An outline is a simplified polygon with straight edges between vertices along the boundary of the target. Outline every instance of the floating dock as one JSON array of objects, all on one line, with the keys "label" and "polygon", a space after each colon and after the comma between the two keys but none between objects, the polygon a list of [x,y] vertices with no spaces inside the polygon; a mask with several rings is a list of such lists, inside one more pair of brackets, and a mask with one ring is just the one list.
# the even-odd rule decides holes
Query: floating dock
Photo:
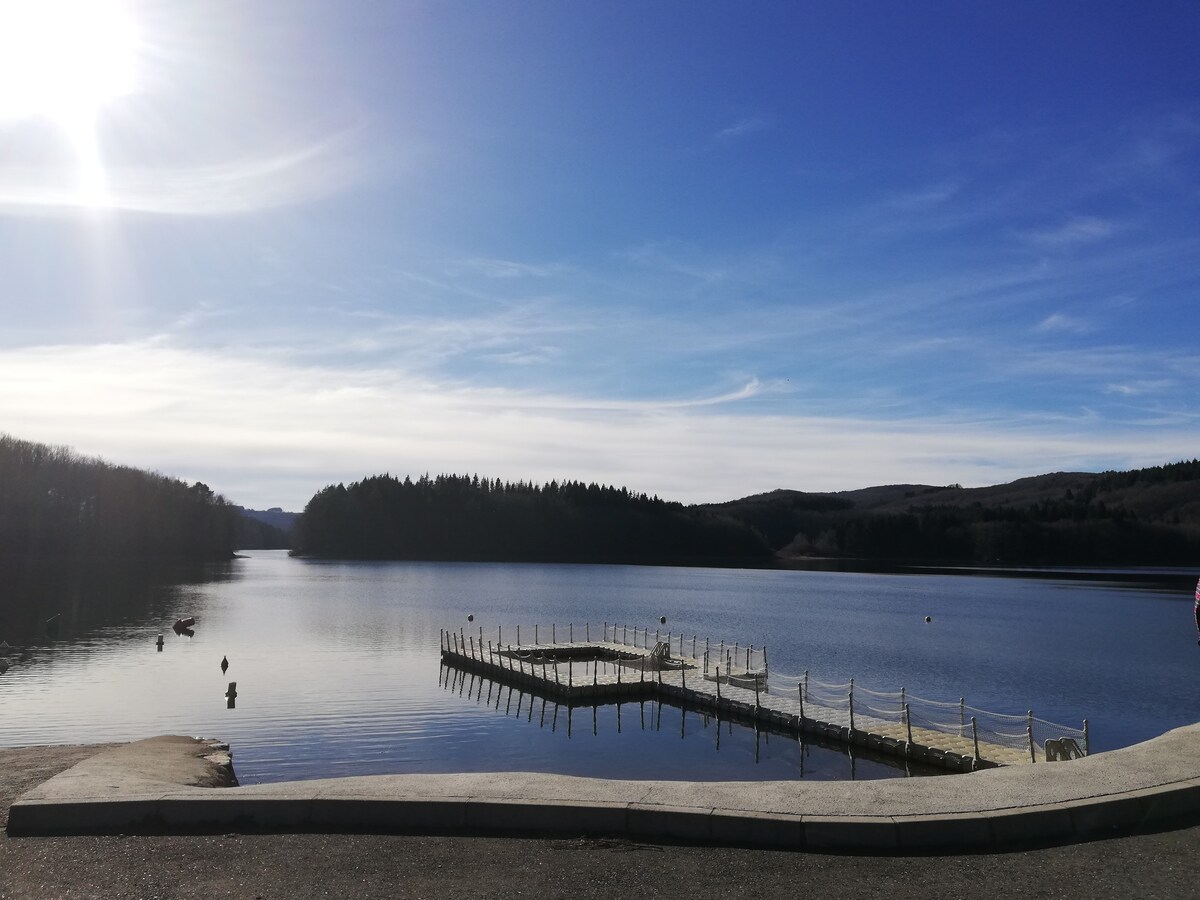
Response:
[{"label": "floating dock", "polygon": [[807,673],[790,676],[770,672],[766,649],[705,639],[604,623],[593,638],[591,625],[533,627],[533,642],[521,642],[520,629],[515,630],[516,644],[502,644],[503,628],[496,629],[496,640],[485,639],[482,629],[441,632],[442,663],[576,707],[651,698],[794,736],[809,735],[824,743],[853,747],[957,772],[1074,758],[1088,754],[1087,720],[1081,730],[1025,715],[1005,715],[968,707],[961,698],[958,702],[930,701],[901,691],[878,692],[850,683],[837,685],[812,680]]}]

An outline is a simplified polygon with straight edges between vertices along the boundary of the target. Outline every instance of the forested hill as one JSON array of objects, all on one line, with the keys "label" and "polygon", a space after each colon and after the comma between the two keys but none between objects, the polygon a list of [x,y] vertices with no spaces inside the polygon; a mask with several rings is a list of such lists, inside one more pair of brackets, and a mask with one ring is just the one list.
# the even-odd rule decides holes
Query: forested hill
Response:
[{"label": "forested hill", "polygon": [[1046,474],[995,486],[966,489],[959,486],[891,485],[837,493],[810,493],[781,490],[703,508],[737,517],[758,530],[781,557],[838,557],[894,561],[989,565],[1196,565],[1200,560],[1200,459],[1125,472]]},{"label": "forested hill", "polygon": [[294,552],[305,555],[350,558],[500,561],[670,563],[704,564],[769,562],[773,555],[758,533],[743,523],[719,512],[697,509],[612,487],[569,481],[541,485],[453,475],[425,476],[416,481],[380,474],[349,485],[326,486],[309,501],[294,531]]},{"label": "forested hill", "polygon": [[200,482],[190,485],[173,478],[78,455],[67,448],[27,442],[0,433],[0,564],[6,568],[42,562],[60,566],[90,560],[118,561],[125,560],[200,561],[227,559],[232,556],[237,518],[236,510]]}]

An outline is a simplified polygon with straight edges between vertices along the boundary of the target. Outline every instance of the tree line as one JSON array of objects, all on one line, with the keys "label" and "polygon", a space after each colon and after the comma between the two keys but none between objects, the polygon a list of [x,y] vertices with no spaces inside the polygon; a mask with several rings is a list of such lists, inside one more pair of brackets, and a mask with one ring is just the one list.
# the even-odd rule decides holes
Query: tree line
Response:
[{"label": "tree line", "polygon": [[69,448],[35,443],[0,434],[0,563],[9,568],[18,564],[46,562],[58,565],[93,560],[150,559],[180,563],[228,559],[232,556],[237,528],[238,512],[205,484],[197,482],[190,485],[178,479],[78,455]]},{"label": "tree line", "polygon": [[566,562],[706,563],[768,561],[772,553],[756,530],[724,514],[691,508],[623,488],[573,481],[538,484],[451,474],[401,479],[387,474],[325,487],[310,499],[295,529],[294,552],[305,555],[346,558]]}]

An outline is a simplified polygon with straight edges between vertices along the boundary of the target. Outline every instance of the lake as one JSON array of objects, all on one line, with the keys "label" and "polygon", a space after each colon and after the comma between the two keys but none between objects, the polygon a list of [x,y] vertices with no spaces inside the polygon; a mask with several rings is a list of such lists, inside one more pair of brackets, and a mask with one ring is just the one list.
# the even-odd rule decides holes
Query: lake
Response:
[{"label": "lake", "polygon": [[[10,667],[0,678],[0,746],[129,740],[169,732],[229,740],[243,783],[357,774],[522,770],[611,777],[715,780],[880,778],[906,775],[897,765],[739,726],[653,702],[569,709],[439,665],[440,628],[531,628],[616,622],[769,647],[772,672],[810,673],[812,678],[914,694],[1005,713],[1025,713],[1076,727],[1089,718],[1093,751],[1128,745],[1200,719],[1199,651],[1190,609],[1196,572],[1024,574],[882,573],[523,564],[316,561],[289,558],[284,551],[248,551],[244,557],[213,567],[181,584],[129,581],[63,582],[6,602]],[[198,619],[192,637],[172,633],[172,622],[188,615]],[[237,681],[236,707],[229,710],[224,695],[228,681]],[[47,635],[45,619],[59,612]]]}]

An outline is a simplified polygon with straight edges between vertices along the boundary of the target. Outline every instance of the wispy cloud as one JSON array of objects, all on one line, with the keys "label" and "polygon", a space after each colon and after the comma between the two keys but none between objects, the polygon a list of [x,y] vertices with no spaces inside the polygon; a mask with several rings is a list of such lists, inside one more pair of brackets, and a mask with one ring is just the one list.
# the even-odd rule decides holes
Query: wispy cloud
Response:
[{"label": "wispy cloud", "polygon": [[1060,313],[1054,313],[1044,318],[1034,327],[1034,331],[1042,333],[1063,333],[1082,334],[1092,330],[1090,323],[1079,318]]},{"label": "wispy cloud", "polygon": [[1022,237],[1031,243],[1045,248],[1058,248],[1099,241],[1111,237],[1116,230],[1116,225],[1113,221],[1091,216],[1077,216],[1057,226],[1042,230],[1023,232]]},{"label": "wispy cloud", "polygon": [[1020,422],[996,417],[936,416],[905,420],[763,414],[737,404],[772,386],[749,382],[723,395],[689,401],[612,402],[599,398],[446,384],[389,370],[318,367],[146,344],[43,348],[0,352],[0,382],[27,386],[0,394],[0,418],[10,432],[27,439],[70,444],[83,451],[212,484],[238,503],[298,508],[323,484],[379,472],[458,471],[540,480],[573,476],[615,483],[687,501],[721,500],[779,487],[825,491],[899,482],[986,484],[1055,469],[1121,468],[1191,455],[1200,436],[1195,422],[1105,434],[1102,421]]},{"label": "wispy cloud", "polygon": [[61,163],[51,166],[6,167],[0,171],[0,215],[65,212],[80,209],[100,209],[168,215],[203,216],[235,214],[301,203],[340,192],[366,175],[364,160],[355,158],[356,131],[352,130],[316,140],[284,146],[273,152],[187,167],[162,164],[108,168],[105,173],[105,188],[101,194],[81,184],[75,172]]},{"label": "wispy cloud", "polygon": [[742,119],[718,131],[714,136],[718,141],[726,141],[739,139],[755,133],[767,130],[771,127],[771,122],[767,119],[760,116],[751,116]]}]

